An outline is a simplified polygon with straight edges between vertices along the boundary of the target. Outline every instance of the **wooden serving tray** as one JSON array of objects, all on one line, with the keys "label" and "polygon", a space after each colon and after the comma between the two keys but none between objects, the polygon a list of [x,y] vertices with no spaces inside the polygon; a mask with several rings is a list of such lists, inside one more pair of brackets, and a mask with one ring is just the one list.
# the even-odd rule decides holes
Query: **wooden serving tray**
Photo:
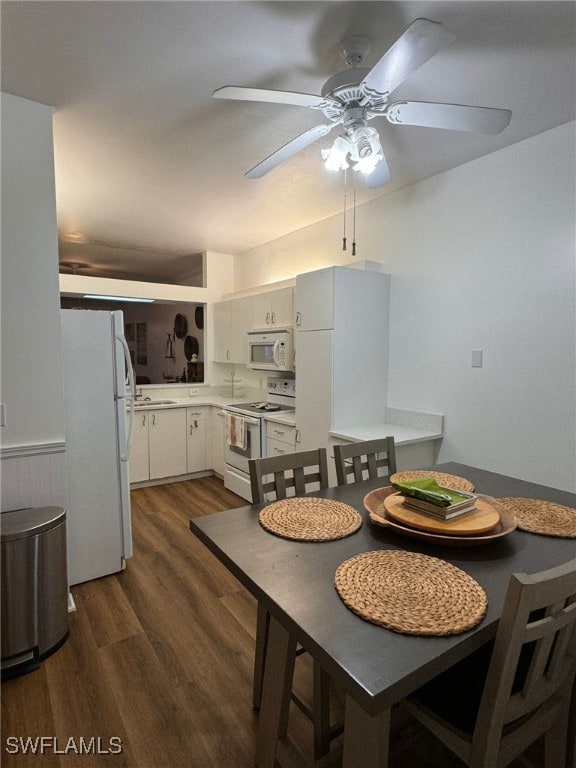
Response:
[{"label": "wooden serving tray", "polygon": [[487,533],[470,536],[465,536],[435,533],[420,530],[400,524],[387,513],[384,503],[385,498],[397,492],[390,485],[370,491],[363,499],[364,506],[369,513],[370,521],[375,525],[406,537],[426,542],[431,544],[452,547],[472,547],[490,544],[512,533],[517,527],[517,522],[513,513],[494,498],[486,495],[482,495],[483,499],[499,512],[500,520],[496,527]]},{"label": "wooden serving tray", "polygon": [[500,520],[500,514],[489,503],[480,498],[476,499],[476,509],[461,516],[444,521],[409,508],[404,503],[404,495],[390,495],[384,499],[384,506],[390,517],[404,525],[434,533],[465,536],[485,533],[495,528]]}]

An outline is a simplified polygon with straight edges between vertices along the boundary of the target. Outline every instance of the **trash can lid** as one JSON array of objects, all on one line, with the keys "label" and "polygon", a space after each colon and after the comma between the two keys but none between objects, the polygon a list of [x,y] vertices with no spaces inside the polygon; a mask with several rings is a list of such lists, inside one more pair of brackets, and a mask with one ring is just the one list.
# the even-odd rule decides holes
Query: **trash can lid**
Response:
[{"label": "trash can lid", "polygon": [[1,535],[2,543],[9,541],[35,536],[56,527],[64,522],[66,514],[64,508],[53,506],[49,507],[27,508],[3,512],[0,517]]}]

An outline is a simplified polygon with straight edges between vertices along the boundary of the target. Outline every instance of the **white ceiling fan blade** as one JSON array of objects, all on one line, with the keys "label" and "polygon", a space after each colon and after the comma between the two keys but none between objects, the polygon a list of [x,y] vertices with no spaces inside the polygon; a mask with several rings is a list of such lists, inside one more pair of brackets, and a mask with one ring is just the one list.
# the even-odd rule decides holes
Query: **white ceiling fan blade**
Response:
[{"label": "white ceiling fan blade", "polygon": [[371,189],[378,188],[390,182],[391,176],[385,157],[380,161],[376,166],[372,173],[368,174],[362,174],[367,187]]},{"label": "white ceiling fan blade", "polygon": [[439,51],[452,41],[454,35],[440,23],[421,18],[415,20],[369,72],[360,85],[363,92],[368,96],[388,94],[400,85],[408,76],[419,68]]},{"label": "white ceiling fan blade", "polygon": [[245,175],[248,178],[260,178],[270,171],[295,154],[331,131],[338,123],[336,122],[329,125],[322,125],[316,126],[301,134],[286,144],[248,171]]},{"label": "white ceiling fan blade", "polygon": [[509,110],[483,107],[423,102],[400,101],[390,104],[385,113],[385,117],[393,124],[398,124],[446,129],[451,130],[477,132],[492,134],[499,134],[509,123],[513,113]]},{"label": "white ceiling fan blade", "polygon": [[212,94],[213,98],[265,102],[301,106],[316,109],[321,109],[327,106],[333,106],[340,107],[341,105],[332,99],[316,95],[304,93],[267,89],[253,88],[238,86],[225,86],[215,90]]}]

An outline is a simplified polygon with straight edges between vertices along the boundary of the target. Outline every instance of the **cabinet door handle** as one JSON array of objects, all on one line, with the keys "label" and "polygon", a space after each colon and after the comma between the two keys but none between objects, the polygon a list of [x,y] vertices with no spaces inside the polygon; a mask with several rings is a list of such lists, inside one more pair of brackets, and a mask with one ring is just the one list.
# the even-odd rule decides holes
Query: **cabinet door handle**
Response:
[{"label": "cabinet door handle", "polygon": [[146,416],[144,413],[143,416],[142,426],[145,426],[146,424]]},{"label": "cabinet door handle", "polygon": [[301,326],[302,324],[302,317],[301,312],[296,312],[296,326]]},{"label": "cabinet door handle", "polygon": [[196,412],[191,412],[190,415],[195,416],[201,416],[202,414],[202,412],[194,411]]},{"label": "cabinet door handle", "polygon": [[285,450],[280,449],[276,447],[274,447],[274,451],[277,453],[284,454],[285,452]]},{"label": "cabinet door handle", "polygon": [[275,429],[272,431],[276,434],[280,435],[284,435],[286,433],[282,430]]},{"label": "cabinet door handle", "polygon": [[267,312],[266,315],[266,321],[265,319],[266,324],[270,324],[270,312]]},{"label": "cabinet door handle", "polygon": [[301,438],[300,430],[298,429],[296,429],[295,434],[295,442],[298,443],[300,442]]},{"label": "cabinet door handle", "polygon": [[230,359],[230,350],[227,350],[226,355],[226,359]]},{"label": "cabinet door handle", "polygon": [[155,424],[156,416],[157,415],[153,414],[152,419],[152,423],[153,427]]},{"label": "cabinet door handle", "polygon": [[272,324],[275,324],[276,322],[276,314],[277,313],[273,312],[271,314],[271,320]]}]

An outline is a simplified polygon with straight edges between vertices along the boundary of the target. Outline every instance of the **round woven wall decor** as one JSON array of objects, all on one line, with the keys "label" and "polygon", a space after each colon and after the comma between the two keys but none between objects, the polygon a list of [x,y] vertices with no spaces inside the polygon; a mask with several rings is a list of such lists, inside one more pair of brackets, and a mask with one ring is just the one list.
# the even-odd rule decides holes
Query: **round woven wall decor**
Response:
[{"label": "round woven wall decor", "polygon": [[519,528],[525,531],[544,535],[568,538],[576,538],[576,509],[570,507],[547,501],[531,499],[510,497],[498,498],[498,501],[515,515]]},{"label": "round woven wall decor", "polygon": [[259,514],[259,521],[263,528],[276,535],[289,539],[307,541],[330,541],[349,536],[362,526],[362,516],[352,507],[344,503],[315,497],[295,497],[274,502],[263,508]]},{"label": "round woven wall decor", "polygon": [[474,491],[474,485],[466,479],[458,476],[446,473],[424,470],[412,470],[394,473],[389,479],[390,483],[401,482],[408,482],[428,478],[433,478],[441,486],[457,490],[470,492]]},{"label": "round woven wall decor", "polygon": [[478,624],[484,616],[487,608],[487,597],[481,586],[465,572],[453,565],[435,557],[404,551],[379,550],[360,554],[344,562],[337,570],[335,576],[335,586],[339,595],[348,608],[367,621],[403,634],[441,636],[461,633]]}]

